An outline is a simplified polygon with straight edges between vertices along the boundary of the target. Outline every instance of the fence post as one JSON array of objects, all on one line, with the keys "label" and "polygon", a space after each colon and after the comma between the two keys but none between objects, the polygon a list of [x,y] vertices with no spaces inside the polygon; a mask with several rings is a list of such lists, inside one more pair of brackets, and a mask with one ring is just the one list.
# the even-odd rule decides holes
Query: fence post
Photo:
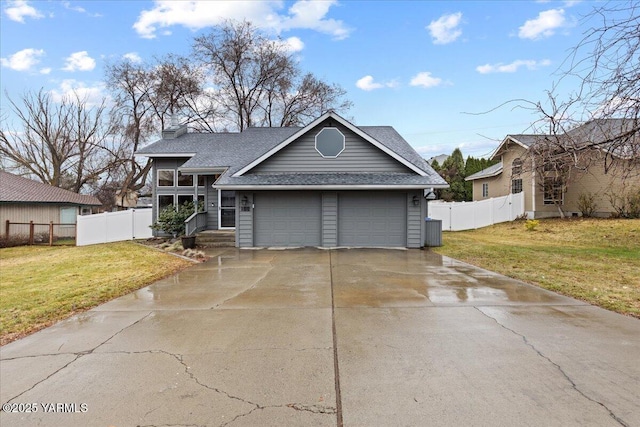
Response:
[{"label": "fence post", "polygon": [[5,229],[5,236],[8,240],[9,238],[10,220],[6,220]]},{"label": "fence post", "polygon": [[30,221],[29,238],[29,245],[33,245],[34,243],[34,224],[33,220]]},{"label": "fence post", "polygon": [[53,225],[53,221],[50,221],[49,228],[49,246],[53,246],[53,231],[54,227]]}]

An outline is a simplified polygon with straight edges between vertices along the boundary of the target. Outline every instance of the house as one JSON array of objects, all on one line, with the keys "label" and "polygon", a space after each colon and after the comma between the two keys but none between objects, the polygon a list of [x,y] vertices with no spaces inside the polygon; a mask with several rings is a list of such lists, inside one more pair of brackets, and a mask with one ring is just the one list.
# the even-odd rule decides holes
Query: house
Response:
[{"label": "house", "polygon": [[165,207],[196,200],[205,207],[199,229],[235,230],[236,247],[356,246],[421,248],[424,244],[426,208],[425,189],[444,188],[449,186],[391,126],[356,126],[334,112],[328,112],[304,127],[262,128],[249,128],[239,133],[188,133],[186,127],[173,127],[162,132],[164,138],[136,152],[152,159],[154,218]]},{"label": "house", "polygon": [[39,227],[44,231],[43,225],[52,223],[57,224],[66,224],[57,228],[57,235],[63,237],[75,236],[76,215],[92,213],[92,209],[103,205],[95,196],[83,195],[19,176],[0,170],[0,222],[3,228],[3,234],[7,234],[7,222],[28,225],[10,225],[10,235],[29,235],[28,223],[43,224]]},{"label": "house", "polygon": [[[540,181],[545,178],[536,175],[536,167],[532,167],[530,150],[538,144],[549,139],[549,135],[527,134],[507,135],[491,156],[491,160],[499,160],[499,163],[467,177],[466,181],[473,181],[473,201],[482,200],[514,193],[524,192],[525,210],[529,218],[537,218],[559,216],[558,204],[566,216],[581,216],[580,199],[582,195],[595,195],[595,216],[607,217],[617,212],[611,201],[632,190],[640,191],[640,166],[637,160],[625,155],[622,149],[615,146],[616,140],[615,135],[628,135],[632,129],[629,122],[622,119],[602,119],[588,122],[553,139],[559,144],[564,144],[584,159],[572,166],[564,179],[571,182],[565,182],[561,179],[547,177],[545,184]],[[626,164],[627,168],[624,172],[619,168],[609,168],[612,158]],[[630,136],[637,139],[637,133]]]}]

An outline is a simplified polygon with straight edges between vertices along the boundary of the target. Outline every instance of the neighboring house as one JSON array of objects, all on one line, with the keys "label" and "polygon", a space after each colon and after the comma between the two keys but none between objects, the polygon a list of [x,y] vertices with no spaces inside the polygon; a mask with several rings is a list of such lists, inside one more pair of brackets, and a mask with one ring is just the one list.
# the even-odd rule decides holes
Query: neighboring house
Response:
[{"label": "neighboring house", "polygon": [[[58,229],[61,236],[75,236],[75,225],[77,215],[91,213],[93,209],[103,204],[95,197],[76,193],[19,176],[0,170],[0,223],[4,235],[7,220],[13,223],[28,223],[32,221],[37,224],[69,224],[67,228],[62,227]],[[10,234],[23,234],[28,233],[28,226],[11,227]]]},{"label": "neighboring house", "polygon": [[425,189],[444,188],[449,186],[391,126],[356,126],[333,112],[328,112],[305,127],[264,128],[249,128],[240,133],[187,133],[186,127],[171,128],[163,132],[163,139],[136,152],[152,159],[154,219],[161,209],[196,199],[205,207],[206,229],[235,229],[237,247],[354,246],[407,247],[416,248],[424,246],[426,208]]},{"label": "neighboring house", "polygon": [[473,201],[502,196],[512,193],[525,192],[525,211],[529,218],[535,218],[559,216],[558,201],[564,213],[569,216],[582,215],[578,203],[581,194],[596,196],[596,216],[607,217],[616,212],[609,199],[613,195],[619,195],[631,189],[640,189],[640,166],[636,163],[635,170],[623,175],[615,168],[605,172],[605,162],[611,160],[611,153],[620,160],[623,156],[611,146],[612,135],[625,130],[625,121],[620,119],[609,119],[589,122],[564,134],[558,141],[568,141],[578,149],[587,145],[595,145],[600,149],[591,150],[589,156],[591,164],[585,172],[575,167],[570,174],[570,182],[564,183],[556,181],[541,185],[540,178],[534,179],[536,175],[531,166],[530,149],[537,142],[548,136],[527,134],[507,135],[490,158],[501,162],[465,178],[473,183]]}]

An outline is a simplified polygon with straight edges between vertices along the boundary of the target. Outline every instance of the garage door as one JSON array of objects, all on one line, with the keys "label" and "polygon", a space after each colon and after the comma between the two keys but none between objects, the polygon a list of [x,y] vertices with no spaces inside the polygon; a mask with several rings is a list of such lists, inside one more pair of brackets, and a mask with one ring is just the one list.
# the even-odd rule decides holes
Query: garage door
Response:
[{"label": "garage door", "polygon": [[338,205],[338,246],[372,246],[405,247],[407,238],[406,217],[406,194],[390,192],[345,192],[339,194]]},{"label": "garage door", "polygon": [[268,193],[256,193],[254,197],[254,246],[321,246],[321,198],[319,193],[299,192],[270,192]]}]

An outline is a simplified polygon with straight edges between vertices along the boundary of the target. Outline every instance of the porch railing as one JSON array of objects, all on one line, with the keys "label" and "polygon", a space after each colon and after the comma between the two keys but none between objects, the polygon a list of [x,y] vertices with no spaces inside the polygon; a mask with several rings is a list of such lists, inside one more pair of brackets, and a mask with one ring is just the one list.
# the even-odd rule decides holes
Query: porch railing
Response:
[{"label": "porch railing", "polygon": [[198,232],[206,229],[206,225],[207,221],[206,212],[198,212],[193,214],[185,220],[185,232],[186,236],[190,236]]}]

